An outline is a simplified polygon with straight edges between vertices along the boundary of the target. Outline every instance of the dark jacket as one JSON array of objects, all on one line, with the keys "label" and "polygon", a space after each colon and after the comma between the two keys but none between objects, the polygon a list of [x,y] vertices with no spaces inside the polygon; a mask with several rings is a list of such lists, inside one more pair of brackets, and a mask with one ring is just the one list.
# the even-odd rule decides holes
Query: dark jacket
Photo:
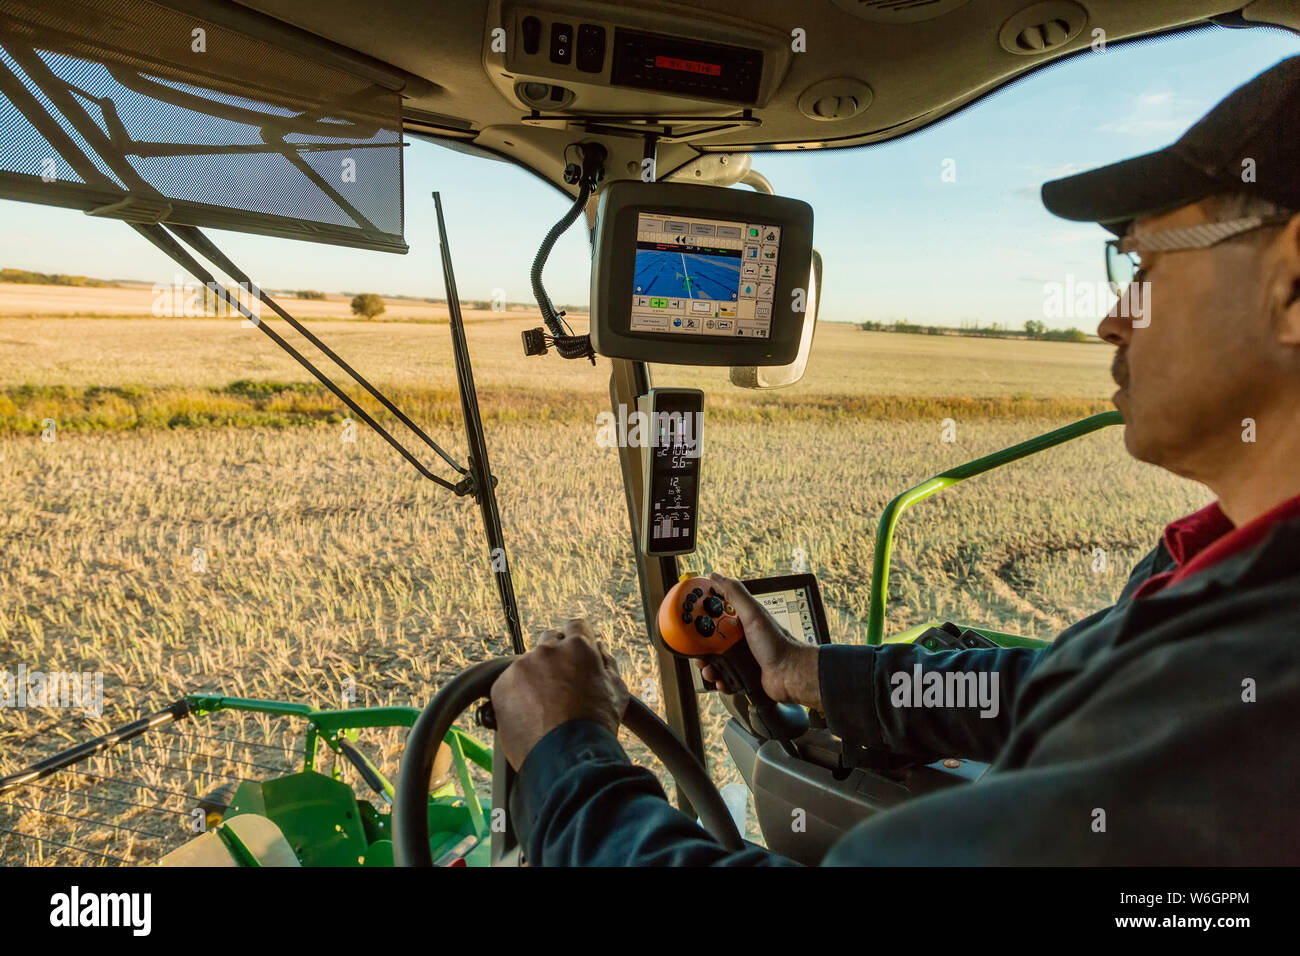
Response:
[{"label": "dark jacket", "polygon": [[[1139,600],[1131,596],[1144,581],[1174,565],[1163,543],[1139,562],[1116,604],[1069,627],[1047,650],[983,649],[930,653],[913,645],[825,646],[818,658],[822,697],[830,729],[849,742],[901,753],[965,757],[993,763],[980,781],[913,800],[853,827],[829,852],[823,863],[859,865],[1068,864],[1234,865],[1300,863],[1300,530],[1300,519],[1277,523],[1257,546]],[[756,847],[729,854],[668,803],[653,773],[631,765],[615,737],[594,722],[575,721],[556,728],[537,744],[520,770],[514,825],[530,862],[548,865],[772,865],[792,862]],[[928,671],[997,671],[1001,704],[996,718],[981,718],[976,708],[897,708],[890,703],[891,675],[917,665]]]}]

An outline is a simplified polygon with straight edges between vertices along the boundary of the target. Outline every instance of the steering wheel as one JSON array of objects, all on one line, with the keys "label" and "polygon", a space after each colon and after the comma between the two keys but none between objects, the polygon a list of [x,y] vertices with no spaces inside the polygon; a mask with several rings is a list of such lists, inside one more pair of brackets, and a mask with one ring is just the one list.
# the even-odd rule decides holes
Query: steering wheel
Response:
[{"label": "steering wheel", "polygon": [[[399,866],[433,866],[427,811],[430,776],[437,749],[457,718],[478,700],[489,697],[494,682],[515,658],[503,657],[480,663],[463,671],[437,693],[412,726],[401,762],[393,809],[393,838],[395,862]],[[634,697],[630,697],[623,724],[661,760],[690,804],[697,810],[705,830],[728,850],[739,851],[745,846],[724,801],[699,760],[654,712]],[[508,807],[511,773],[494,772],[494,791],[502,780],[506,791],[493,801],[495,806]],[[493,763],[509,768],[498,748]]]}]

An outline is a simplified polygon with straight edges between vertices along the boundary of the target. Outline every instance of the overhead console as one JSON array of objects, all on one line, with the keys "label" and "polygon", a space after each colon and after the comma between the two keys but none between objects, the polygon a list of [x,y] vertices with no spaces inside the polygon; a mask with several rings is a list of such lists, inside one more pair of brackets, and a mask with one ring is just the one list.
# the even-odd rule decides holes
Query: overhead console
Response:
[{"label": "overhead console", "polygon": [[485,45],[485,64],[494,83],[511,99],[531,110],[591,113],[685,113],[761,107],[768,102],[790,63],[789,36],[705,11],[693,10],[689,30],[683,30],[682,18],[628,7],[583,5],[582,11],[558,4],[504,4],[502,10],[504,37],[498,36],[496,50],[490,35]]},{"label": "overhead console", "polygon": [[810,300],[813,214],[810,205],[799,200],[733,189],[682,184],[617,181],[604,187],[598,204],[590,302],[592,347],[601,355],[667,364],[718,366],[772,366],[790,364],[797,355]]}]

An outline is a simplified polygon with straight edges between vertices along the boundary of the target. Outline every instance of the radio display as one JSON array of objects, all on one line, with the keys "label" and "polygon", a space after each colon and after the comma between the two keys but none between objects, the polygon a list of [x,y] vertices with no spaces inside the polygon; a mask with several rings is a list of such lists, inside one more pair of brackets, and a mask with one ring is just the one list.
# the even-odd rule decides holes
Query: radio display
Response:
[{"label": "radio display", "polygon": [[615,28],[610,81],[612,85],[638,88],[687,97],[757,105],[763,74],[763,51],[755,49],[620,28]]},{"label": "radio display", "polygon": [[669,57],[660,55],[655,57],[655,66],[659,68],[717,76],[722,74],[722,66],[718,64]]}]

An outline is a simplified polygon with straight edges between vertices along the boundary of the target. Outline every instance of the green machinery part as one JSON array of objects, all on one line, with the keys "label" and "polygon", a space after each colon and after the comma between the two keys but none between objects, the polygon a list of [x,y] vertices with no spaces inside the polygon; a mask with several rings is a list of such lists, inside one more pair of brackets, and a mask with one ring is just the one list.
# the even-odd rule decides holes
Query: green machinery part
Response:
[{"label": "green machinery part", "polygon": [[[341,780],[342,757],[355,766],[365,781],[389,803],[394,798],[394,785],[351,744],[361,728],[411,727],[421,711],[415,708],[395,706],[324,710],[297,703],[210,695],[186,695],[191,715],[199,717],[226,710],[304,719],[308,726],[303,742],[303,771],[263,781],[243,781],[236,789],[222,816],[222,825],[242,814],[261,815],[274,822],[303,866],[392,866],[391,812],[381,812]],[[446,735],[454,778],[429,796],[429,825],[434,858],[463,859],[467,865],[486,865],[489,848],[489,822],[473,783],[471,763],[492,774],[492,751],[457,727]],[[239,865],[260,865],[256,858],[223,825],[217,832]],[[335,756],[332,775],[316,771],[318,752],[322,742]]]},{"label": "green machinery part", "polygon": [[[962,481],[1106,427],[1123,423],[1123,418],[1117,410],[1094,415],[950,469],[908,489],[897,496],[886,506],[879,520],[875,542],[868,622],[867,644],[877,645],[883,642],[889,570],[895,529],[902,512],[910,506]],[[981,628],[974,628],[1003,646],[1044,646],[1045,642]],[[891,641],[906,641],[920,634],[928,625],[921,625],[894,637]]]}]

